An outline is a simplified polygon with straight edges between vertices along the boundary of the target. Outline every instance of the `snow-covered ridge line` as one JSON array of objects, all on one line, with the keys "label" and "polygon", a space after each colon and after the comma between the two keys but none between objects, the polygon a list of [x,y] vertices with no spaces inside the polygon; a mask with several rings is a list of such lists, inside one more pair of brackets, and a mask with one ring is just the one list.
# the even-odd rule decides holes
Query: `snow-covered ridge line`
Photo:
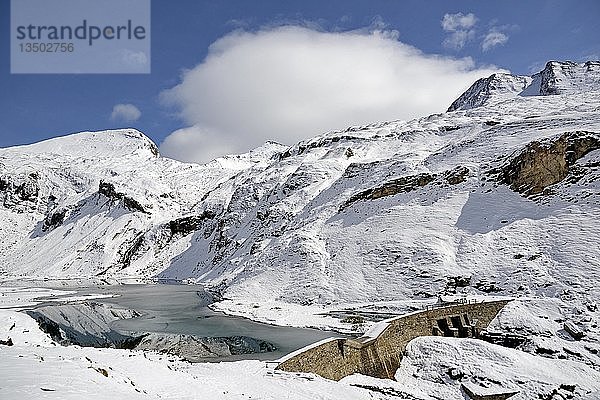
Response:
[{"label": "snow-covered ridge line", "polygon": [[580,93],[588,91],[600,90],[600,61],[589,61],[582,63],[550,61],[542,71],[531,76],[520,76],[504,73],[493,74],[489,77],[477,80],[469,89],[450,105],[447,111],[465,110],[510,99],[516,96],[541,96]]}]

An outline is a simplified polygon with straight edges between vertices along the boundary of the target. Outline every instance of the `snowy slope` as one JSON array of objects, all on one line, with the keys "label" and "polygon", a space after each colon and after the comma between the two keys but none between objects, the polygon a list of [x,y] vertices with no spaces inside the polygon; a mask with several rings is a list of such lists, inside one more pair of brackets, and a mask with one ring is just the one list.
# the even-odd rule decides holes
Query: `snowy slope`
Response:
[{"label": "snowy slope", "polygon": [[418,387],[422,395],[440,399],[456,399],[463,398],[461,384],[470,387],[474,393],[496,393],[517,392],[511,399],[516,400],[543,399],[564,399],[581,398],[596,399],[600,397],[600,372],[582,364],[565,360],[547,359],[482,342],[477,340],[430,337],[424,337],[413,340],[407,348],[407,355],[396,375],[396,379],[411,387]]},{"label": "snowy slope", "polygon": [[[0,264],[6,270],[15,272],[17,276],[58,277],[83,277],[102,276],[108,278],[116,272],[121,276],[139,276],[151,275],[162,267],[146,262],[137,270],[131,257],[131,249],[142,241],[144,234],[157,235],[152,229],[191,213],[203,194],[235,174],[238,169],[264,162],[279,145],[270,144],[245,156],[239,156],[231,160],[226,157],[205,165],[186,164],[160,157],[156,146],[143,134],[134,130],[84,132],[31,145],[0,149],[0,210],[3,222],[0,226]],[[168,243],[177,232],[155,237],[152,250],[157,252]]]}]

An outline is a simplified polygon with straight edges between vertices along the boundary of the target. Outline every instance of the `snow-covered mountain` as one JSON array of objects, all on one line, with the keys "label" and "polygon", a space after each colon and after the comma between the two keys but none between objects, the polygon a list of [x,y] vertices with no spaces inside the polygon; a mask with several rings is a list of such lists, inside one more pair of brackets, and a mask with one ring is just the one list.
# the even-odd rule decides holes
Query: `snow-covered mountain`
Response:
[{"label": "snow-covered mountain", "polygon": [[185,164],[159,156],[156,146],[139,131],[125,130],[81,133],[26,146],[0,149],[0,279],[88,277],[109,282],[133,277],[187,279],[208,285],[224,298],[223,309],[261,319],[280,318],[276,304],[305,306],[424,299],[442,294],[463,293],[553,297],[594,313],[600,300],[598,289],[600,260],[599,164],[600,160],[600,63],[549,62],[543,71],[528,78],[499,73],[476,83],[450,107],[452,111],[405,122],[382,122],[328,133],[287,147],[271,142],[245,155],[224,157],[205,165]]},{"label": "snow-covered mountain", "polygon": [[[138,130],[84,132],[25,146],[0,149],[0,281],[85,278],[109,283],[137,279],[185,279],[207,285],[220,301],[214,307],[229,312],[279,324],[353,327],[324,313],[358,313],[363,316],[405,311],[439,295],[510,296],[519,299],[507,305],[490,329],[512,336],[521,352],[478,341],[456,341],[446,338],[422,338],[411,342],[398,375],[404,383],[385,390],[417,390],[410,398],[452,398],[460,395],[459,377],[521,389],[516,398],[598,398],[595,375],[600,368],[600,93],[600,61],[582,63],[549,62],[543,71],[530,77],[499,74],[478,81],[451,105],[449,111],[409,121],[381,122],[323,134],[289,147],[270,142],[246,154],[227,156],[204,165],[187,164],[161,157],[155,145]],[[345,382],[361,388],[381,385],[355,376]],[[32,321],[18,319],[19,327]]]},{"label": "snow-covered mountain", "polygon": [[[0,212],[2,216],[0,227],[0,246],[1,268],[19,276],[38,277],[52,277],[151,276],[156,270],[131,270],[133,251],[145,235],[152,235],[152,244],[156,252],[185,229],[185,220],[179,219],[192,213],[201,196],[236,174],[241,169],[267,162],[271,156],[284,147],[270,143],[245,155],[225,157],[204,165],[186,164],[160,157],[156,145],[140,132],[133,130],[118,130],[98,132],[84,132],[31,145],[0,149]],[[137,263],[147,268],[151,261]]]},{"label": "snow-covered mountain", "polygon": [[548,95],[581,93],[600,90],[600,61],[589,61],[582,63],[550,61],[542,71],[531,76],[519,76],[506,73],[496,73],[487,78],[479,79],[449,107],[448,111],[464,110],[503,101],[519,96],[544,96]]}]

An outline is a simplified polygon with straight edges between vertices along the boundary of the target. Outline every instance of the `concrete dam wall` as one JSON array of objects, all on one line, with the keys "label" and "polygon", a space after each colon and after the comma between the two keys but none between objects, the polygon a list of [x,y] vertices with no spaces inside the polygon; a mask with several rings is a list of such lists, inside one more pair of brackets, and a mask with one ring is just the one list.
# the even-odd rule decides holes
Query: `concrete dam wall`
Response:
[{"label": "concrete dam wall", "polygon": [[486,328],[499,312],[510,300],[475,303],[462,303],[432,308],[383,321],[377,324],[363,336],[355,339],[329,339],[319,342],[286,356],[275,369],[292,372],[308,372],[317,374],[328,379],[339,380],[346,376],[356,373],[382,378],[393,379],[407,344],[411,339],[421,336],[477,337],[482,330]]}]

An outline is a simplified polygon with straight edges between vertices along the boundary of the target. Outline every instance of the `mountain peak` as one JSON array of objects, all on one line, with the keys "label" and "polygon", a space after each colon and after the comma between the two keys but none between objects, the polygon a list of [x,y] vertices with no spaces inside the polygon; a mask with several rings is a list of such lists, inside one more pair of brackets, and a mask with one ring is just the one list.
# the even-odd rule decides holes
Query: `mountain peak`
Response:
[{"label": "mountain peak", "polygon": [[447,111],[453,111],[461,109],[468,109],[478,107],[486,104],[491,100],[503,100],[514,96],[520,93],[532,82],[532,78],[524,76],[518,76],[507,73],[494,73],[488,77],[479,79],[465,92],[456,100],[453,102]]},{"label": "mountain peak", "polygon": [[536,74],[532,75],[533,82],[521,95],[525,96],[548,95],[555,95],[577,93],[594,90],[600,90],[600,61],[588,61],[584,63],[577,63],[569,61],[549,61],[543,70]]},{"label": "mountain peak", "polygon": [[596,90],[600,90],[600,61],[588,61],[584,63],[578,63],[570,61],[549,61],[543,70],[531,76],[522,76],[505,73],[496,73],[486,78],[479,79],[457,99],[450,106],[447,111],[463,110],[470,109],[503,101],[516,96],[543,96],[579,93]]},{"label": "mountain peak", "polygon": [[158,149],[154,142],[140,131],[132,128],[122,129],[96,131],[86,131],[53,138],[37,143],[1,149],[6,152],[25,152],[28,154],[53,154],[70,156],[103,157],[118,157],[138,153],[146,154],[152,157],[158,157],[159,153]]}]

